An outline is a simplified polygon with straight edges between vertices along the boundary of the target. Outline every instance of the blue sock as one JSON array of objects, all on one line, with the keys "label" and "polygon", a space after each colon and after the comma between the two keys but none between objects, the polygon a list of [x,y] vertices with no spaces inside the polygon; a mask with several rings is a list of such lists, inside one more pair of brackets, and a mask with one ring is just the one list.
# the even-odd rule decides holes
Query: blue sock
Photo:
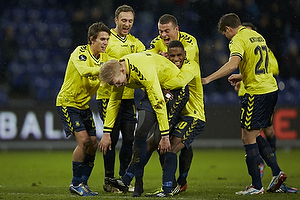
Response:
[{"label": "blue sock", "polygon": [[131,162],[126,171],[124,175],[121,177],[123,181],[126,185],[130,185],[131,182],[134,176],[134,172],[135,166],[133,162]]},{"label": "blue sock", "polygon": [[131,160],[132,156],[132,145],[127,145],[122,143],[119,154],[120,165],[119,176],[123,176],[124,175],[127,168]]},{"label": "blue sock", "polygon": [[[135,166],[133,162],[131,162],[131,163],[127,169],[125,173],[122,177],[123,182],[127,185],[129,185],[131,182],[134,176],[134,172]],[[144,167],[149,160],[152,154],[148,153],[147,153],[144,165]]]},{"label": "blue sock", "polygon": [[115,157],[115,150],[113,147],[112,150],[107,149],[107,151],[105,155],[103,154],[104,165],[105,173],[105,177],[108,177],[113,178],[114,176]]},{"label": "blue sock", "polygon": [[83,173],[84,163],[82,162],[73,162],[75,161],[72,162],[73,168],[72,166],[73,172],[73,176],[72,183],[74,186],[78,186],[81,182],[82,184],[82,182],[81,178]]},{"label": "blue sock", "polygon": [[89,178],[91,173],[94,166],[95,155],[85,154],[84,163],[83,171],[82,176],[82,178],[81,178],[83,182],[83,184],[87,185],[87,182]]},{"label": "blue sock", "polygon": [[135,166],[135,172],[134,174],[136,178],[140,178],[143,177],[144,169],[145,164],[147,159],[147,146],[146,139],[135,139],[134,146],[135,144],[135,149],[133,161]]},{"label": "blue sock", "polygon": [[270,146],[276,158],[276,136],[275,135],[271,138],[266,138],[268,143],[269,143]]},{"label": "blue sock", "polygon": [[256,139],[258,145],[259,151],[261,155],[269,167],[271,167],[273,176],[274,176],[278,175],[281,170],[278,165],[276,158],[268,142],[260,135]]},{"label": "blue sock", "polygon": [[253,185],[255,189],[260,189],[262,188],[262,184],[261,182],[259,165],[260,163],[260,156],[258,147],[257,143],[254,144],[244,145],[245,150],[246,154],[246,162],[248,170],[248,172],[252,179],[252,185]]},{"label": "blue sock", "polygon": [[171,152],[166,152],[164,156],[165,158],[163,168],[163,187],[162,187],[165,193],[171,193],[171,192],[173,188],[173,182],[175,179],[175,175],[177,168],[177,156],[175,153]]}]

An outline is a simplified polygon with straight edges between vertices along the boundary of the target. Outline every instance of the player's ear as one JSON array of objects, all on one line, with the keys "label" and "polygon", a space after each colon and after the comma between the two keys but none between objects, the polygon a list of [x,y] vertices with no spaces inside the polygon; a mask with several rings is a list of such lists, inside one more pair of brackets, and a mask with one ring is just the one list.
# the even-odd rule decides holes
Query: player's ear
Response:
[{"label": "player's ear", "polygon": [[117,23],[118,19],[115,17],[114,20],[117,25]]},{"label": "player's ear", "polygon": [[179,26],[176,26],[175,29],[175,31],[179,31]]},{"label": "player's ear", "polygon": [[93,36],[90,36],[89,41],[90,39],[90,44],[93,44]]}]

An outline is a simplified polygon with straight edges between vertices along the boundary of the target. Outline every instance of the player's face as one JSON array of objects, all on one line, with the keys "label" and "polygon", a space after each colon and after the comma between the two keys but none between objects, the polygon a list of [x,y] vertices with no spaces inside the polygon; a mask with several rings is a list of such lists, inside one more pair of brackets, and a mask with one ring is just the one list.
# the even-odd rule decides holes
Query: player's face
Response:
[{"label": "player's face", "polygon": [[115,18],[116,27],[116,31],[119,36],[124,37],[129,33],[133,25],[134,20],[134,16],[132,12],[121,12],[118,17],[119,18]]},{"label": "player's face", "polygon": [[103,31],[102,31],[100,32],[99,32],[97,37],[94,41],[93,40],[91,45],[93,46],[92,48],[96,50],[96,51],[101,53],[105,52],[106,48],[108,44],[109,38],[109,34],[107,32]]},{"label": "player's face", "polygon": [[182,48],[178,47],[172,47],[174,48],[169,48],[168,52],[168,56],[169,60],[173,62],[179,69],[182,67],[184,60],[186,56],[186,53]]},{"label": "player's face", "polygon": [[112,83],[111,81],[111,85],[113,85],[117,87],[123,86],[127,85],[127,82],[126,75],[122,73],[121,74],[113,78]]},{"label": "player's face", "polygon": [[170,22],[166,24],[162,24],[158,23],[158,27],[159,33],[161,37],[164,41],[164,42],[167,47],[169,43],[174,40],[177,40],[178,36],[178,32],[179,28],[178,26],[175,27],[172,22]]}]

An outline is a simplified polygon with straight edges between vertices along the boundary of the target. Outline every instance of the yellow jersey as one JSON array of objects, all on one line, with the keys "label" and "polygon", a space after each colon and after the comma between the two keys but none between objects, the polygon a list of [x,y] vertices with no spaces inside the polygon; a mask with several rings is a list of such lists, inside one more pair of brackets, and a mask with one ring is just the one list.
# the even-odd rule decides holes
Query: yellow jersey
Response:
[{"label": "yellow jersey", "polygon": [[[197,41],[193,36],[187,33],[179,31],[177,40],[179,40],[183,45],[185,49],[187,59],[191,60],[195,60],[199,65],[199,50],[198,46]],[[150,46],[146,51],[158,54],[160,52],[167,52],[167,47],[164,42],[160,35],[159,35],[151,41]]]},{"label": "yellow jersey", "polygon": [[238,31],[236,35],[232,38],[229,44],[230,56],[238,56],[241,58],[241,62],[239,64],[239,70],[243,77],[242,80],[245,86],[245,88],[250,95],[264,94],[272,92],[278,90],[276,79],[274,77],[270,66],[269,59],[270,61],[269,51],[265,39],[258,33],[256,31],[250,30],[245,27],[241,27]]},{"label": "yellow jersey", "polygon": [[185,59],[183,64],[177,77],[173,78],[165,84],[170,84],[172,85],[177,82],[183,82],[180,80],[184,80],[188,83],[189,89],[189,98],[187,103],[181,112],[181,115],[186,116],[188,116],[199,119],[205,122],[205,113],[204,109],[203,92],[203,87],[201,81],[201,74],[199,65],[193,60],[191,60]]},{"label": "yellow jersey", "polygon": [[[115,29],[110,29],[111,33],[108,45],[105,52],[110,56],[115,59],[119,59],[123,56],[128,54],[141,52],[145,50],[145,46],[144,45],[141,41],[130,34],[127,35],[123,38],[118,35],[114,30]],[[112,86],[108,85],[103,85],[101,84],[98,89],[96,99],[109,99],[109,98],[111,94]],[[128,88],[126,88],[124,93],[123,95],[123,99],[133,99],[134,97],[134,89]]]},{"label": "yellow jersey", "polygon": [[[127,83],[126,87],[135,89],[140,88],[144,89],[147,94],[151,104],[156,114],[159,125],[159,128],[162,135],[168,134],[169,128],[166,105],[162,92],[162,88],[165,89],[170,89],[168,81],[177,76],[180,72],[176,65],[166,58],[160,55],[147,52],[143,52],[141,53],[135,53],[124,56],[119,60],[125,60],[127,67]],[[104,123],[104,132],[111,133],[113,127],[119,110],[120,104],[125,86],[117,87],[113,86],[113,90],[108,105],[106,119]],[[179,80],[172,85],[172,89],[180,89],[186,85],[186,80]]]},{"label": "yellow jersey", "polygon": [[[273,74],[273,75],[277,76],[279,73],[279,69],[277,60],[273,53],[270,49],[268,49],[269,57],[269,63],[271,71]],[[245,89],[243,81],[241,81],[240,86],[240,88],[238,92],[238,96],[244,96],[246,92],[246,89]]]},{"label": "yellow jersey", "polygon": [[56,106],[68,106],[83,110],[89,108],[89,103],[90,99],[94,96],[99,86],[100,82],[98,78],[100,66],[105,62],[111,59],[106,53],[100,53],[99,60],[94,56],[90,48],[90,44],[78,46],[71,54],[67,66],[63,83],[61,88],[57,96],[56,102]]}]

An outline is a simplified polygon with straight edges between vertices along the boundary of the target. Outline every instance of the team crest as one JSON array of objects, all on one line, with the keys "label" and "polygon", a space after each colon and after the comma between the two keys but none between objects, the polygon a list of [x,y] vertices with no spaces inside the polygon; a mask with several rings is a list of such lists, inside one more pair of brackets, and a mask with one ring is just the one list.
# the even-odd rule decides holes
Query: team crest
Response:
[{"label": "team crest", "polygon": [[78,121],[76,121],[75,124],[76,127],[79,127],[80,126],[80,122]]},{"label": "team crest", "polygon": [[134,45],[132,45],[130,46],[131,52],[132,53],[134,53]]},{"label": "team crest", "polygon": [[88,58],[84,55],[80,55],[79,58],[81,61],[86,61],[87,59]]}]

